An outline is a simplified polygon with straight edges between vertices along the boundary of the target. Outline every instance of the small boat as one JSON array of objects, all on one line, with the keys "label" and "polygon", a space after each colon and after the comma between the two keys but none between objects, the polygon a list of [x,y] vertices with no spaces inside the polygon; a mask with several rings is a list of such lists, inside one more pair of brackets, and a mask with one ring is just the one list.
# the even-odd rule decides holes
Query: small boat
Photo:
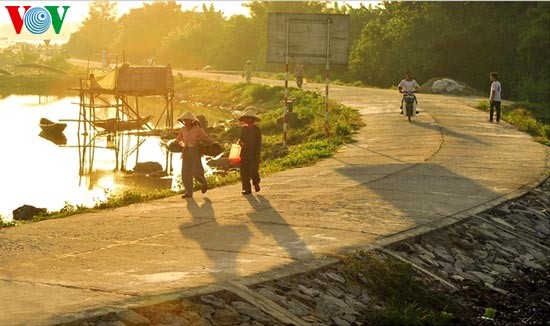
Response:
[{"label": "small boat", "polygon": [[118,120],[113,118],[104,120],[95,120],[91,123],[96,127],[101,128],[108,132],[121,131],[136,130],[141,129],[143,125],[147,124],[152,118],[150,114],[149,116],[142,118],[138,119],[126,120]]},{"label": "small boat", "polygon": [[62,133],[67,126],[67,124],[65,123],[57,123],[45,118],[41,118],[40,121],[39,125],[43,131],[50,133]]}]

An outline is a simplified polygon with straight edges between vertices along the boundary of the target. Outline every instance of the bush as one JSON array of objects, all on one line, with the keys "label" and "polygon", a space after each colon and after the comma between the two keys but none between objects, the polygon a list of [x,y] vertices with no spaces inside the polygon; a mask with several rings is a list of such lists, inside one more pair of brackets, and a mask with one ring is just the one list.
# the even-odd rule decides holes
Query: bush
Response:
[{"label": "bush", "polygon": [[520,81],[520,82],[516,89],[517,95],[518,98],[524,101],[528,101],[538,103],[550,103],[550,90],[548,80],[536,80],[531,77],[527,77]]},{"label": "bush", "polygon": [[531,115],[531,116],[545,124],[550,124],[550,112],[548,103],[532,103],[528,101],[521,101],[517,102],[509,107],[513,109],[520,108],[527,110]]},{"label": "bush", "polygon": [[7,222],[3,220],[2,216],[0,216],[0,228],[15,226],[16,224],[16,222],[15,221]]}]

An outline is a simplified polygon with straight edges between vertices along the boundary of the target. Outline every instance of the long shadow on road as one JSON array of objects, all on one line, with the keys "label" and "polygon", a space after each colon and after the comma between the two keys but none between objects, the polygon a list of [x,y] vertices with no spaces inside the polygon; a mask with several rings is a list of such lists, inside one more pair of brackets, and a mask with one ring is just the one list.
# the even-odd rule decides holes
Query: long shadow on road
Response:
[{"label": "long shadow on road", "polygon": [[484,145],[488,146],[491,145],[481,140],[477,137],[457,132],[444,127],[439,124],[435,124],[418,121],[414,121],[415,125],[431,130],[441,132],[444,136],[446,135],[464,140],[475,143]]},{"label": "long shadow on road", "polygon": [[217,221],[215,212],[210,198],[204,198],[204,202],[199,206],[195,199],[191,198],[187,200],[187,208],[192,217],[192,223],[180,226],[180,231],[183,237],[194,240],[202,249],[207,256],[209,260],[213,265],[209,268],[211,277],[224,280],[228,277],[232,277],[239,274],[238,267],[238,257],[242,249],[247,246],[252,235],[247,226],[242,224],[221,224]]},{"label": "long shadow on road", "polygon": [[287,222],[281,214],[273,207],[268,199],[261,195],[256,196],[247,196],[246,198],[255,211],[248,214],[249,219],[262,234],[271,236],[280,247],[284,249],[290,258],[297,260],[309,260],[314,258],[314,256],[303,239]]},{"label": "long shadow on road", "polygon": [[[343,192],[340,196],[339,200],[351,203],[361,201],[366,202],[363,213],[365,218],[381,225],[399,225],[393,231],[397,231],[407,225],[411,228],[442,219],[481,205],[502,195],[489,189],[473,179],[474,175],[468,177],[457,173],[441,165],[428,163],[420,163],[400,168],[401,164],[365,165],[348,166],[336,169],[336,171],[358,182],[353,191]],[[389,235],[393,228],[380,227],[381,235]],[[379,207],[385,207],[385,214],[380,214]],[[386,173],[392,170],[396,172],[388,174]],[[476,176],[483,179],[481,174]]]}]

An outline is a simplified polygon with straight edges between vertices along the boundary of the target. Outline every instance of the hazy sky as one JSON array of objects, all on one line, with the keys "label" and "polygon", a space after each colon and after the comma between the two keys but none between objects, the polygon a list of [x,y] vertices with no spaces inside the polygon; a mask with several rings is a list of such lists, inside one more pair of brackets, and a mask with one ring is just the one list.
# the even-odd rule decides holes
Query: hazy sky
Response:
[{"label": "hazy sky", "polygon": [[[16,1],[11,0],[2,2],[0,9],[0,38],[13,42],[20,41],[40,41],[47,38],[52,39],[52,42],[57,43],[67,41],[71,33],[77,30],[79,25],[87,17],[89,1]],[[61,34],[57,35],[53,33],[53,28],[50,28],[46,33],[37,35],[32,34],[24,29],[18,36],[15,32],[8,13],[4,6],[9,4],[18,6],[29,5],[32,7],[42,7],[47,5],[66,6],[70,6],[67,12],[66,18],[62,27]],[[177,1],[181,6],[183,10],[191,10],[196,7],[196,11],[202,11],[202,4],[208,5],[213,4],[216,9],[222,11],[226,17],[238,14],[248,15],[248,9],[241,5],[248,1]],[[151,1],[129,1],[118,1],[118,15],[120,16],[126,13],[133,8],[142,7],[144,2],[153,2]],[[337,1],[340,3],[345,3],[349,4],[353,7],[359,7],[362,2],[366,6],[370,4],[376,5],[380,1],[355,1]],[[22,15],[22,8],[20,12]]]},{"label": "hazy sky", "polygon": [[[179,4],[181,4],[183,10],[190,10],[196,7],[198,11],[202,11],[202,5],[204,4],[208,5],[213,4],[215,8],[222,11],[227,16],[231,16],[237,14],[248,15],[248,9],[242,6],[242,4],[251,1],[243,1],[226,0],[222,1],[175,1]],[[132,8],[141,7],[144,2],[153,2],[151,1],[118,1],[118,8],[119,16],[125,14]],[[347,3],[354,7],[358,7],[363,2],[366,7],[369,3],[376,4],[381,1],[363,1],[353,0],[351,1],[337,1],[340,3]],[[87,4],[74,9],[79,12],[79,15],[85,17],[87,13]],[[76,4],[76,2],[71,2],[71,6]],[[88,1],[78,1],[85,4]],[[42,1],[37,1],[35,2],[39,3]]]}]

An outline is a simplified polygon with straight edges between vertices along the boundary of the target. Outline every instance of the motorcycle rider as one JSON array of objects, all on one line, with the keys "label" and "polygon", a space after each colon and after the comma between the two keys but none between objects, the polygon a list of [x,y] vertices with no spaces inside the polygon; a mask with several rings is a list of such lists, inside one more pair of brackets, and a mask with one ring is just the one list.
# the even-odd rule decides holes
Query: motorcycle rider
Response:
[{"label": "motorcycle rider", "polygon": [[[400,114],[403,114],[403,107],[404,97],[407,93],[411,93],[415,91],[418,91],[420,87],[416,80],[415,81],[412,77],[411,71],[406,71],[405,75],[405,79],[401,80],[399,84],[398,83],[398,88],[399,92],[403,94],[403,99],[402,97],[400,109],[401,110]],[[416,105],[418,103],[415,95],[415,101]],[[418,110],[417,109],[416,114],[418,114]]]}]

